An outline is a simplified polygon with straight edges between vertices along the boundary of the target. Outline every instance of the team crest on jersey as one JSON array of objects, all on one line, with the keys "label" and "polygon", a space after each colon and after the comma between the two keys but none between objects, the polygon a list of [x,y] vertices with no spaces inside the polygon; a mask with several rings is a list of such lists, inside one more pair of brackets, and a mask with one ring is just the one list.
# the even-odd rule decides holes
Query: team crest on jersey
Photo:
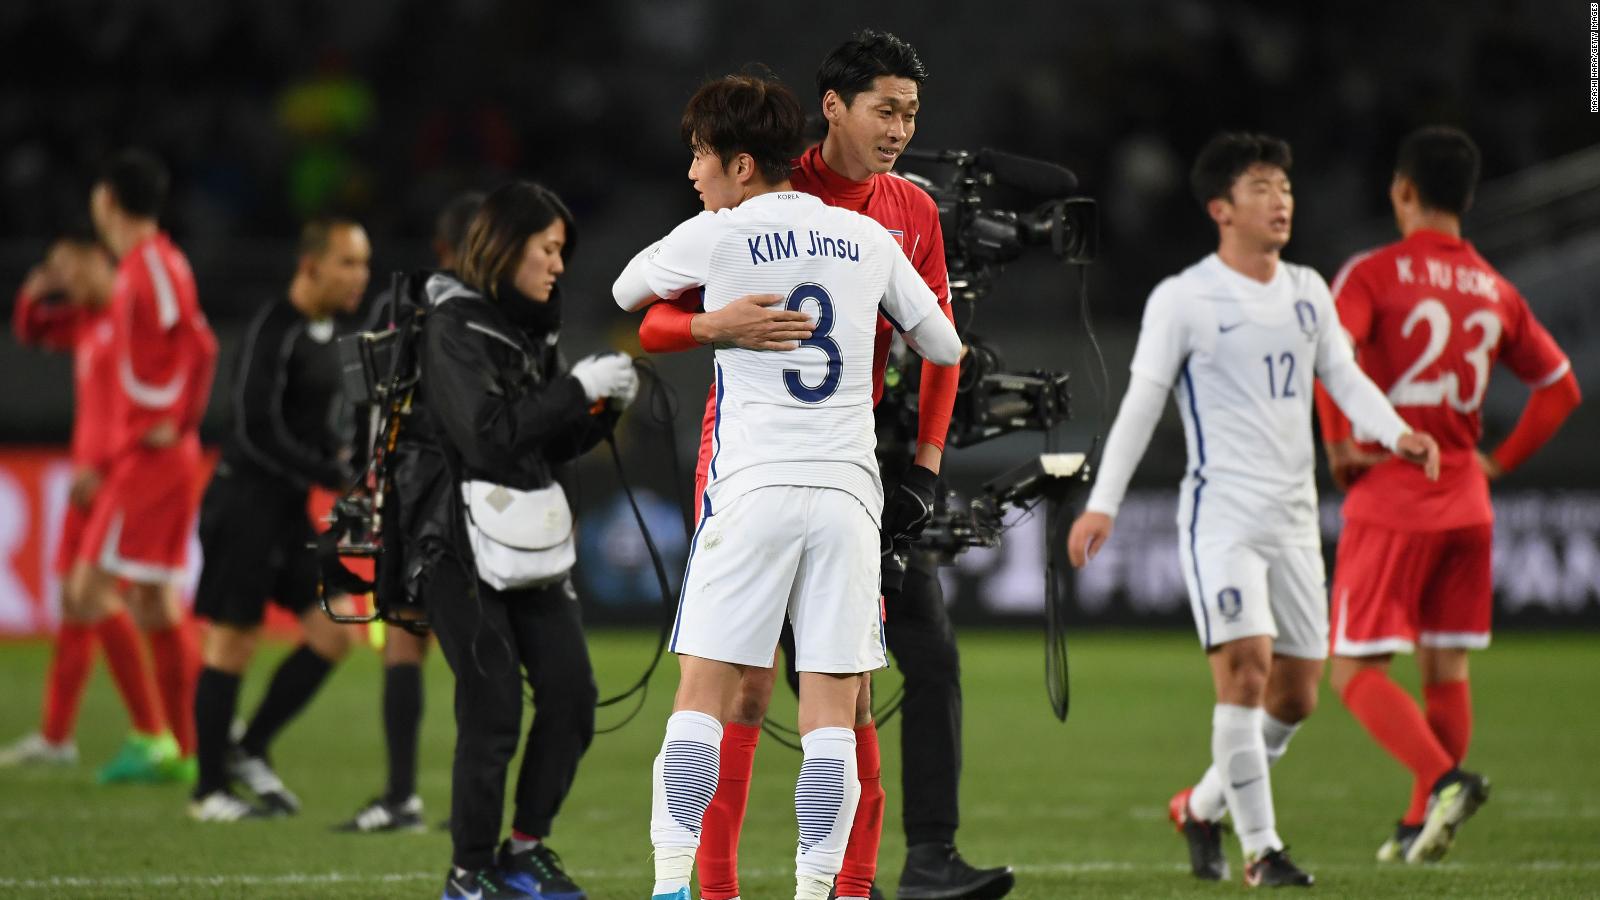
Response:
[{"label": "team crest on jersey", "polygon": [[904,242],[904,231],[895,229],[886,229],[896,240],[903,252],[905,251]]},{"label": "team crest on jersey", "polygon": [[1308,341],[1315,341],[1318,326],[1316,310],[1314,305],[1310,301],[1302,299],[1296,301],[1294,309],[1302,332]]},{"label": "team crest on jersey", "polygon": [[1219,612],[1229,622],[1236,622],[1242,610],[1242,594],[1236,587],[1226,587],[1217,593],[1217,604]]}]

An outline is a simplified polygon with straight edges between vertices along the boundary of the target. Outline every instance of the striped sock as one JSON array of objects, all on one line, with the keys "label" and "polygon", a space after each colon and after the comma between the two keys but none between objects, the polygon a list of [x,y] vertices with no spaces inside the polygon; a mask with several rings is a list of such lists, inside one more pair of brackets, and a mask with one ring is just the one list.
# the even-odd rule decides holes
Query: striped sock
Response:
[{"label": "striped sock", "polygon": [[795,802],[799,831],[798,851],[796,855],[797,897],[809,897],[819,882],[823,885],[823,898],[841,869],[846,843],[861,793],[857,769],[855,732],[851,728],[830,727],[812,730],[802,737],[803,760],[795,791]]},{"label": "striped sock", "polygon": [[653,767],[653,794],[651,836],[655,851],[656,883],[653,894],[671,894],[689,883],[705,812],[717,787],[722,726],[713,716],[693,711],[680,711],[668,719],[663,745]]}]

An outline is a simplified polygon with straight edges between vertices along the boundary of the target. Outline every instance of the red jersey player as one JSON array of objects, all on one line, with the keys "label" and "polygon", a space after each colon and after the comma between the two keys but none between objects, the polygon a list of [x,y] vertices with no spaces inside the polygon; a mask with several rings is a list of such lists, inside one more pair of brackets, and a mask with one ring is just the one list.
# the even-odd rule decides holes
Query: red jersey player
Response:
[{"label": "red jersey player", "polygon": [[[1403,142],[1389,195],[1403,240],[1353,258],[1332,284],[1339,315],[1357,350],[1359,363],[1413,428],[1434,434],[1442,449],[1442,469],[1437,483],[1424,480],[1413,467],[1358,446],[1346,421],[1319,391],[1319,412],[1335,480],[1348,489],[1332,591],[1332,681],[1348,708],[1382,746],[1415,775],[1411,804],[1395,834],[1379,851],[1380,860],[1433,861],[1446,854],[1457,827],[1487,798],[1488,780],[1460,769],[1472,730],[1466,651],[1489,646],[1492,602],[1492,515],[1487,482],[1520,464],[1550,437],[1579,402],[1579,389],[1567,358],[1530,311],[1523,297],[1461,237],[1461,216],[1469,206],[1479,171],[1479,151],[1467,135],[1452,128],[1420,129]],[[1493,362],[1500,361],[1534,391],[1514,431],[1490,455],[1479,452],[1480,408]],[[1393,653],[1416,650],[1426,699],[1425,712],[1386,673]]]},{"label": "red jersey player", "polygon": [[99,772],[99,782],[161,780],[177,752],[154,701],[154,695],[133,621],[115,595],[93,596],[84,591],[84,570],[74,566],[87,520],[109,466],[109,404],[115,389],[111,352],[112,328],[108,309],[115,273],[110,257],[91,233],[69,233],[53,243],[44,264],[32,271],[16,298],[12,330],[19,342],[73,355],[75,404],[71,451],[73,476],[54,561],[54,571],[62,580],[60,625],[47,678],[40,731],[0,751],[0,766],[39,762],[72,763],[77,755],[72,738],[77,712],[89,677],[96,638],[104,645],[111,674],[129,712],[133,731],[119,755]]},{"label": "red jersey player", "polygon": [[[937,208],[927,193],[890,172],[914,132],[924,67],[910,46],[892,35],[865,31],[839,46],[823,61],[816,79],[828,130],[825,140],[796,159],[790,176],[792,187],[877,220],[893,234],[949,315],[948,284]],[[919,700],[904,707],[903,747],[903,783],[907,786],[905,810],[908,854],[898,892],[903,898],[980,895],[1000,897],[1010,890],[1014,878],[1009,868],[977,869],[965,863],[954,848],[959,760],[959,687],[955,645],[937,580],[916,553],[904,589],[888,599],[887,643]],[[737,847],[756,743],[773,686],[774,670],[747,669],[724,733],[717,792],[705,816],[696,866],[706,900],[737,898]],[[650,353],[675,352],[731,341],[752,349],[784,350],[812,334],[804,314],[764,308],[782,297],[745,297],[714,313],[700,313],[694,297],[651,305],[640,328],[641,345]],[[931,510],[959,369],[924,363],[920,388],[918,442],[915,460],[884,505],[884,529],[889,537],[914,538]],[[877,895],[872,885],[884,804],[877,739],[867,693],[858,701],[857,758],[862,794],[835,892],[842,898]],[[706,482],[715,409],[715,394],[708,396],[696,475],[697,497]],[[874,359],[874,403],[879,397],[894,327],[880,317]]]},{"label": "red jersey player", "polygon": [[197,430],[208,400],[217,351],[216,341],[199,306],[195,283],[186,258],[156,223],[169,179],[162,163],[141,151],[126,151],[113,160],[93,187],[91,211],[98,233],[119,261],[111,308],[116,386],[110,422],[113,460],[102,490],[105,495],[89,517],[79,558],[91,565],[91,582],[102,590],[118,577],[130,583],[128,598],[134,617],[149,635],[159,694],[188,769],[194,749],[193,690],[200,663],[192,635],[184,627],[176,591],[198,507],[201,455]]}]

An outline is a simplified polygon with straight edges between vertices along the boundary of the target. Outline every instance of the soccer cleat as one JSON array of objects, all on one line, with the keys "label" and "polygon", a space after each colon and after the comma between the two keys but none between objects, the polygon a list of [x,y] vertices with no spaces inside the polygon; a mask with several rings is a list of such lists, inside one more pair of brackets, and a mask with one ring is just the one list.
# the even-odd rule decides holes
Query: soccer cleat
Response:
[{"label": "soccer cleat", "polygon": [[406,832],[419,832],[427,830],[423,817],[423,806],[420,797],[414,794],[399,803],[391,802],[382,797],[376,798],[363,807],[349,820],[333,827],[333,831],[351,833]]},{"label": "soccer cleat", "polygon": [[115,757],[99,769],[96,776],[97,783],[104,785],[127,783],[153,784],[174,781],[179,773],[173,764],[179,759],[179,748],[171,734],[149,735],[134,733],[128,736]]},{"label": "soccer cleat", "polygon": [[447,876],[441,900],[539,900],[539,895],[526,892],[513,886],[504,874],[493,869],[461,870],[452,867]]},{"label": "soccer cleat", "polygon": [[653,894],[651,900],[692,900],[688,886],[683,886],[674,892]]},{"label": "soccer cleat", "polygon": [[179,757],[168,760],[162,767],[163,780],[170,783],[178,783],[188,785],[194,785],[198,779],[198,761],[196,756],[192,754],[185,757]]},{"label": "soccer cleat", "polygon": [[502,843],[498,853],[497,863],[509,884],[540,900],[586,900],[586,894],[563,869],[559,856],[542,841],[535,844],[532,848],[519,852],[512,852],[509,840]]},{"label": "soccer cleat", "polygon": [[227,790],[212,791],[202,797],[192,799],[188,807],[189,817],[199,822],[216,823],[234,822],[246,819],[264,818],[273,814],[268,811],[252,805]]},{"label": "soccer cleat", "polygon": [[1188,846],[1192,874],[1197,878],[1216,881],[1225,880],[1230,877],[1230,868],[1222,847],[1222,836],[1227,826],[1220,822],[1209,822],[1194,817],[1190,814],[1189,801],[1193,791],[1191,786],[1174,795],[1169,801],[1169,817],[1178,831],[1185,837]]},{"label": "soccer cleat", "polygon": [[925,843],[909,846],[897,893],[898,900],[996,900],[1010,892],[1016,881],[1010,866],[982,869],[973,867],[963,859],[954,845],[945,843]]},{"label": "soccer cleat", "polygon": [[1477,774],[1455,769],[1442,776],[1435,784],[1429,799],[1423,825],[1403,857],[1407,863],[1435,862],[1443,858],[1452,845],[1456,829],[1476,812],[1489,797],[1489,780]]},{"label": "soccer cleat", "polygon": [[1244,882],[1247,887],[1311,886],[1315,883],[1312,875],[1300,869],[1289,857],[1287,847],[1279,849],[1270,850],[1246,860]]},{"label": "soccer cleat", "polygon": [[1379,862],[1403,862],[1409,849],[1422,829],[1422,825],[1408,825],[1402,822],[1397,824],[1395,834],[1384,842],[1377,851],[1376,857]]},{"label": "soccer cleat", "polygon": [[58,744],[49,743],[40,733],[35,732],[21,738],[0,750],[0,768],[40,765],[65,766],[75,765],[78,760],[78,752],[75,744],[71,739]]},{"label": "soccer cleat", "polygon": [[246,754],[242,749],[235,747],[229,753],[227,768],[229,776],[243,784],[256,795],[263,807],[275,815],[293,815],[299,812],[300,804],[298,799],[286,786],[264,758]]}]

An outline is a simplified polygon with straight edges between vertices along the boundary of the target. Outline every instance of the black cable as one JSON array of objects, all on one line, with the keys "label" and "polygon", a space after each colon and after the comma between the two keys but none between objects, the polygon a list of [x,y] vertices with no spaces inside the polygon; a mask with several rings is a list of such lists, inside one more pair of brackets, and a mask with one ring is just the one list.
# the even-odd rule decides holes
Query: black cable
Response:
[{"label": "black cable", "polygon": [[[648,527],[626,474],[619,449],[612,434],[605,439],[610,449],[618,480],[626,496],[651,560],[662,602],[662,614],[657,636],[657,642],[651,659],[641,676],[622,693],[597,701],[597,708],[607,708],[637,695],[637,702],[619,722],[604,728],[597,728],[596,734],[610,733],[621,729],[637,716],[647,699],[649,684],[666,652],[677,609],[677,599],[670,586],[662,556]],[[675,395],[648,360],[636,360],[635,367],[650,376],[651,387],[649,398],[652,420],[666,428],[673,481],[679,483],[679,460],[676,440],[675,417],[677,407]]]}]

